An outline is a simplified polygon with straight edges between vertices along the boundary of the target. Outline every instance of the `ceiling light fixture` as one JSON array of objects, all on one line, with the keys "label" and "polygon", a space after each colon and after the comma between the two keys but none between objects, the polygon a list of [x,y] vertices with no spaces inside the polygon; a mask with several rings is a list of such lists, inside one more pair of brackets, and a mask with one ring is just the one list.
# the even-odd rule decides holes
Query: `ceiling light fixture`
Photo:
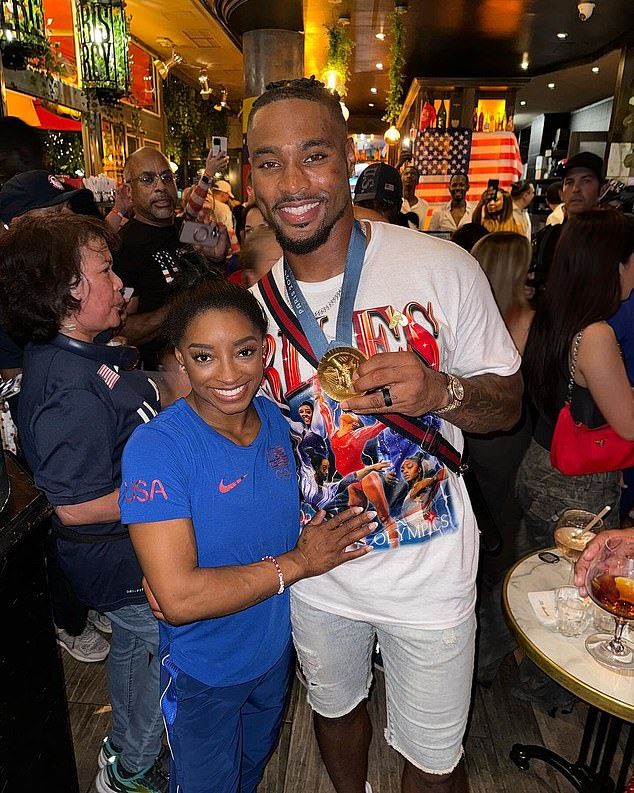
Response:
[{"label": "ceiling light fixture", "polygon": [[377,32],[375,35],[376,38],[382,41],[386,38],[386,34],[383,32]]},{"label": "ceiling light fixture", "polygon": [[394,11],[398,14],[402,15],[408,13],[408,0],[395,0]]},{"label": "ceiling light fixture", "polygon": [[337,20],[338,24],[344,27],[345,27],[349,26],[351,22],[351,18],[349,14],[345,13],[340,15]]},{"label": "ceiling light fixture", "polygon": [[551,90],[553,90],[555,87],[555,83],[553,82],[549,83],[548,82],[547,87]]},{"label": "ceiling light fixture", "polygon": [[592,67],[591,71],[596,74],[599,73],[600,70],[599,67],[595,66],[596,67]]},{"label": "ceiling light fixture", "polygon": [[386,130],[383,136],[385,140],[388,144],[393,145],[397,144],[400,139],[400,133],[398,129],[393,125]]},{"label": "ceiling light fixture", "polygon": [[376,94],[378,89],[376,87],[372,86],[370,89],[370,92],[374,94]]},{"label": "ceiling light fixture", "polygon": [[556,34],[557,38],[561,40],[565,40],[568,36],[568,33],[564,32],[560,32]]},{"label": "ceiling light fixture", "polygon": [[521,106],[525,106],[527,104],[526,100],[521,100],[520,103]]},{"label": "ceiling light fixture", "polygon": [[383,63],[379,62],[380,63],[376,63],[376,69],[379,70],[383,70],[384,66],[383,67]]},{"label": "ceiling light fixture", "polygon": [[183,62],[183,57],[179,54],[173,51],[170,59],[166,61],[155,59],[153,63],[160,77],[164,80],[166,79],[172,67]]},{"label": "ceiling light fixture", "polygon": [[375,104],[373,103],[368,103],[368,107],[373,108],[375,107]]},{"label": "ceiling light fixture", "polygon": [[202,69],[199,74],[198,79],[201,85],[200,92],[201,97],[205,100],[209,99],[212,94],[213,93],[208,81],[208,74],[206,69]]},{"label": "ceiling light fixture", "polygon": [[228,108],[227,97],[228,93],[226,88],[221,88],[220,93],[220,101],[214,105],[214,110],[219,112],[223,110]]}]

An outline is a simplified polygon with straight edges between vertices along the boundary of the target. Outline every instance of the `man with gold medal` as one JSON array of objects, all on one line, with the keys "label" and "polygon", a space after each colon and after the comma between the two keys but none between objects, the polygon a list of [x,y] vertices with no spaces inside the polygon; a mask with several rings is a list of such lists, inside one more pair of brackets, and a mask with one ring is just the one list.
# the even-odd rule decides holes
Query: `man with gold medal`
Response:
[{"label": "man with gold medal", "polygon": [[[350,486],[327,488],[334,498],[324,509],[336,513],[354,499],[375,509],[382,523],[367,540],[374,551],[336,570],[292,587],[293,636],[305,679],[322,757],[337,793],[369,793],[366,759],[372,730],[365,704],[371,680],[370,658],[376,638],[381,644],[388,695],[387,742],[404,756],[402,793],[463,793],[469,789],[461,749],[470,700],[475,634],[475,580],[478,553],[477,528],[461,473],[462,430],[485,433],[512,427],[519,418],[522,387],[519,357],[501,319],[484,274],[469,254],[446,242],[389,224],[354,221],[348,178],[354,169],[355,155],[337,99],[313,78],[273,83],[252,106],[247,135],[256,201],[282,246],[284,256],[254,290],[265,303],[270,324],[265,367],[265,388],[289,416],[303,400],[311,400],[323,414],[337,470],[323,464],[321,494],[326,475],[335,484],[350,475]],[[408,489],[397,461],[418,454],[424,458],[426,475],[437,483],[426,511],[407,510],[403,506]],[[304,498],[301,509],[307,519],[315,511]],[[388,512],[382,518],[381,492]]]}]

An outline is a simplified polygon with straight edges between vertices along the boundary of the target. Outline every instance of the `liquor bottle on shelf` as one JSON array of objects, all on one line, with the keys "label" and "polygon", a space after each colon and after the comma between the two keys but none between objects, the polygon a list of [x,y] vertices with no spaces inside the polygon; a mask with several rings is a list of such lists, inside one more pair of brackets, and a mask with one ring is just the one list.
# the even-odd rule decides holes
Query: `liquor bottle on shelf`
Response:
[{"label": "liquor bottle on shelf", "polygon": [[508,116],[508,118],[506,126],[506,131],[514,132],[514,119],[512,114]]},{"label": "liquor bottle on shelf", "polygon": [[446,129],[447,125],[447,112],[444,99],[442,99],[437,115],[436,120],[436,128],[442,130]]},{"label": "liquor bottle on shelf", "polygon": [[481,111],[478,118],[478,132],[483,132],[484,130],[484,113],[481,109]]},{"label": "liquor bottle on shelf", "polygon": [[495,124],[496,124],[495,114],[491,114],[489,120],[489,130],[490,132],[494,132],[496,128]]},{"label": "liquor bottle on shelf", "polygon": [[502,117],[502,120],[500,128],[501,131],[505,131],[507,127],[507,118],[506,113],[505,111]]},{"label": "liquor bottle on shelf", "polygon": [[478,118],[477,105],[474,109],[472,119],[472,127],[473,131],[477,131],[478,127]]},{"label": "liquor bottle on shelf", "polygon": [[484,122],[483,130],[484,132],[488,132],[490,131],[490,127],[489,116],[486,116]]},{"label": "liquor bottle on shelf", "polygon": [[436,112],[433,103],[433,99],[430,99],[430,95],[426,95],[425,100],[421,109],[419,124],[419,128],[422,134],[424,130],[432,128],[435,126],[436,118]]}]

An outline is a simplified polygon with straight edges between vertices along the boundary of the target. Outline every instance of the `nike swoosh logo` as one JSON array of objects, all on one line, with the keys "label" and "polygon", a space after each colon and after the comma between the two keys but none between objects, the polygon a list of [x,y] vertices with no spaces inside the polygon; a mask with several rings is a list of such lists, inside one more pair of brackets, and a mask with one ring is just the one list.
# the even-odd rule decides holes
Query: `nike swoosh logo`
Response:
[{"label": "nike swoosh logo", "polygon": [[227,493],[241,483],[248,475],[247,473],[236,480],[228,484],[224,484],[223,480],[221,479],[218,487],[221,494]]}]

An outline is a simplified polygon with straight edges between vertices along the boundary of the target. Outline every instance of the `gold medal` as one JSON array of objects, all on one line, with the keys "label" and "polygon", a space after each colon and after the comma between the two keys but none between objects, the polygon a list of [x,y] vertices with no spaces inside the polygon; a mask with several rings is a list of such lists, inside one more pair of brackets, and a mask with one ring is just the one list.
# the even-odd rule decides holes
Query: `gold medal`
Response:
[{"label": "gold medal", "polygon": [[320,385],[325,393],[338,402],[357,395],[352,386],[352,376],[362,362],[366,360],[365,356],[356,348],[348,347],[336,347],[327,351],[319,362],[317,374]]}]

